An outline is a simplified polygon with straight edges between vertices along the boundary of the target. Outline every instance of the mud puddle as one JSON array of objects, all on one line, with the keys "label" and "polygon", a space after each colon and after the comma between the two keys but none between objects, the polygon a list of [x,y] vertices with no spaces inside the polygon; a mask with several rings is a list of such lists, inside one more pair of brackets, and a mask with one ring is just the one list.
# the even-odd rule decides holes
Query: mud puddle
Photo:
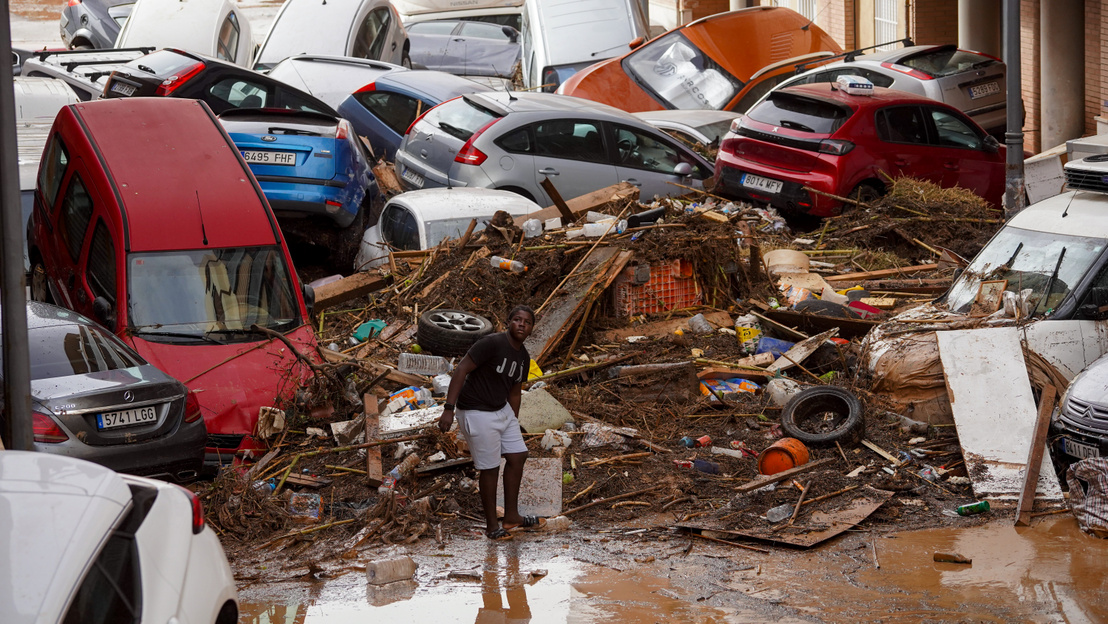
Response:
[{"label": "mud puddle", "polygon": [[[495,621],[595,623],[613,621],[644,623],[661,621],[750,623],[757,622],[1063,622],[1072,624],[1108,621],[1108,542],[1081,534],[1071,516],[1041,520],[1029,529],[1014,529],[1006,519],[974,527],[879,535],[859,531],[812,551],[773,548],[769,555],[698,541],[686,555],[682,537],[663,542],[531,537],[501,544],[466,539],[448,542],[446,550],[410,553],[419,564],[415,580],[381,587],[367,586],[364,570],[348,568],[339,578],[242,587],[242,624],[340,624],[369,621],[448,622],[478,623]],[[935,563],[935,552],[958,553],[973,561],[969,564]],[[381,559],[404,552],[399,550],[370,556]]]}]

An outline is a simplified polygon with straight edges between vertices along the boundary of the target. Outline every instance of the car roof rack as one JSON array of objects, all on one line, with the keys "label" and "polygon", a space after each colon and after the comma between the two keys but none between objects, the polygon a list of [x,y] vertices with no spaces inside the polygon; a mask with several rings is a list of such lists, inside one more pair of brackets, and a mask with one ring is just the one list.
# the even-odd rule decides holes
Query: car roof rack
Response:
[{"label": "car roof rack", "polygon": [[794,75],[799,74],[807,70],[809,65],[816,63],[821,65],[842,57],[844,62],[853,62],[862,52],[900,43],[905,47],[909,47],[915,45],[910,37],[906,37],[901,39],[856,49],[833,56],[815,59],[796,64]]}]

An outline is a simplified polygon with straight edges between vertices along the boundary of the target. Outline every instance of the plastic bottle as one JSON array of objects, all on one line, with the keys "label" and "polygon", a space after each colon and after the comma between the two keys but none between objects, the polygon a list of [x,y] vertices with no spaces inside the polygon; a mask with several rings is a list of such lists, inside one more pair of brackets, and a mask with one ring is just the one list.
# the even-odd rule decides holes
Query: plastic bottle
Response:
[{"label": "plastic bottle", "polygon": [[752,354],[756,351],[758,339],[761,334],[761,327],[757,317],[750,315],[745,315],[737,318],[734,326],[739,344],[744,353]]},{"label": "plastic bottle", "polygon": [[422,461],[418,454],[413,453],[405,458],[388,473],[384,476],[382,484],[378,489],[379,495],[387,495],[392,493],[395,489],[396,483],[415,468]]},{"label": "plastic bottle", "polygon": [[451,372],[452,366],[449,361],[444,357],[424,354],[417,354],[404,352],[399,355],[398,367],[401,372],[414,374],[433,375]]},{"label": "plastic bottle", "polygon": [[261,480],[255,481],[252,485],[254,490],[267,495],[272,493],[275,489],[275,484],[273,479],[268,480]]},{"label": "plastic bottle", "polygon": [[970,504],[963,505],[956,508],[957,515],[966,516],[973,515],[990,511],[990,506],[987,500],[980,501]]},{"label": "plastic bottle", "polygon": [[711,333],[713,329],[712,325],[706,320],[703,314],[699,313],[698,314],[688,319],[688,325],[693,331],[699,334],[704,334]]},{"label": "plastic bottle", "polygon": [[526,271],[527,267],[521,262],[517,260],[510,260],[495,255],[490,257],[490,264],[494,267],[510,271],[514,273],[521,273]]},{"label": "plastic bottle", "polygon": [[794,395],[800,392],[802,388],[798,382],[785,378],[776,378],[769,381],[766,385],[766,390],[774,406],[781,407]]},{"label": "plastic bottle", "polygon": [[552,518],[548,518],[542,529],[543,531],[550,532],[557,532],[567,530],[571,527],[572,522],[567,516],[557,516]]},{"label": "plastic bottle", "polygon": [[543,225],[538,219],[532,218],[524,222],[521,228],[525,238],[532,238],[543,233]]},{"label": "plastic bottle", "polygon": [[409,556],[373,561],[366,564],[367,582],[372,585],[382,585],[398,581],[410,579],[414,576],[417,565]]}]

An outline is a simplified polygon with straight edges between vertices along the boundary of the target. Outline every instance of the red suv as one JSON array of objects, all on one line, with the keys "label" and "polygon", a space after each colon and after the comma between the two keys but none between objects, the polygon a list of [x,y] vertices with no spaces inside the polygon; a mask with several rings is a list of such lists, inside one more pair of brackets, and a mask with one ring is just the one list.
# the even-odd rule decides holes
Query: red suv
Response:
[{"label": "red suv", "polygon": [[[56,302],[100,321],[158,368],[184,383],[198,402],[208,433],[208,459],[243,448],[256,448],[251,438],[261,407],[278,405],[311,373],[274,333],[284,336],[303,353],[319,361],[302,291],[277,222],[250,170],[208,106],[196,100],[172,98],[127,98],[75,104],[62,108],[55,119],[39,169],[28,236],[33,298]],[[71,356],[76,370],[84,354],[75,351]]]},{"label": "red suv", "polygon": [[792,87],[773,92],[744,116],[734,120],[720,147],[715,165],[716,192],[749,201],[769,204],[784,211],[823,217],[838,214],[843,206],[841,201],[808,191],[805,187],[839,196],[870,200],[883,193],[887,177],[910,176],[929,180],[945,187],[959,186],[973,191],[998,207],[1005,187],[1005,149],[963,113],[947,104],[905,92],[875,87],[870,95],[851,95],[833,82]]}]

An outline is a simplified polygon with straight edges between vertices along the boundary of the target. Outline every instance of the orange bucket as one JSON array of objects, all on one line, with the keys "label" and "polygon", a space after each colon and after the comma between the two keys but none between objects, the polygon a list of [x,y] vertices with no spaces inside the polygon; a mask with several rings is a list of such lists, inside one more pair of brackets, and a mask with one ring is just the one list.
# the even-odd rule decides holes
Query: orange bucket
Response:
[{"label": "orange bucket", "polygon": [[799,440],[787,437],[779,439],[761,453],[758,457],[758,465],[759,473],[765,475],[772,475],[809,462],[809,453],[807,447]]}]

